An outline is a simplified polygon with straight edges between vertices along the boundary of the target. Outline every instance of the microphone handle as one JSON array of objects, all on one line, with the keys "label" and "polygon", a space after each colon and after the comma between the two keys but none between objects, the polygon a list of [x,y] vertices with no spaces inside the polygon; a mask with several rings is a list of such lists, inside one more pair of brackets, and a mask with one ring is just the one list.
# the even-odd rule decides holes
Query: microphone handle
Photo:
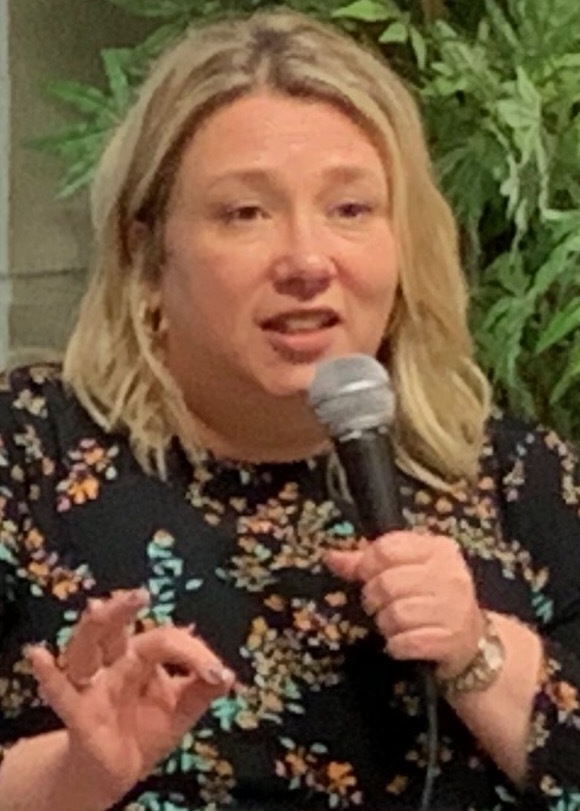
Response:
[{"label": "microphone handle", "polygon": [[343,439],[335,439],[335,448],[345,473],[349,490],[358,513],[362,531],[367,539],[372,540],[383,534],[405,528],[400,504],[397,477],[394,461],[394,456],[387,430],[374,429],[359,432]]},{"label": "microphone handle", "polygon": [[[335,448],[345,473],[349,490],[358,512],[361,528],[366,538],[372,540],[382,535],[405,527],[399,496],[399,491],[393,451],[388,430],[373,429],[358,432],[342,439],[335,438]],[[435,675],[435,668],[433,662],[417,661],[415,667],[424,689],[428,728],[427,741],[427,766],[420,811],[429,811],[437,772],[439,738],[438,725],[438,691]]]}]

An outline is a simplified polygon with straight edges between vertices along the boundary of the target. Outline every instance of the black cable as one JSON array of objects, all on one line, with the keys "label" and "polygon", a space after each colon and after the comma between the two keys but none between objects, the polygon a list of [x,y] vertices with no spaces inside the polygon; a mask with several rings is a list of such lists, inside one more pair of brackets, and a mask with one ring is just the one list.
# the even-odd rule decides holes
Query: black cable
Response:
[{"label": "black cable", "polygon": [[435,675],[431,666],[422,666],[421,671],[425,697],[425,703],[427,718],[427,739],[426,743],[427,755],[427,766],[420,807],[420,811],[430,811],[433,797],[434,786],[438,771],[438,754],[439,740],[438,717],[438,704],[439,698]]}]

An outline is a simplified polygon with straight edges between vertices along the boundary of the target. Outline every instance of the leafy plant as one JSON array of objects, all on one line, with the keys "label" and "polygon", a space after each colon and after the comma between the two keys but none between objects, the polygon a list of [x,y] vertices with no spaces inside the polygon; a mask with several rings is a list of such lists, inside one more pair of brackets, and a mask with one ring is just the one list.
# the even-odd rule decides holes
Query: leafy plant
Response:
[{"label": "leafy plant", "polygon": [[499,398],[509,409],[553,423],[564,433],[580,439],[580,416],[575,408],[580,378],[580,125],[580,5],[569,0],[508,0],[503,9],[495,0],[485,0],[486,11],[472,37],[440,20],[428,32],[429,55],[420,88],[427,124],[437,157],[441,180],[462,226],[466,264],[473,288],[473,323],[481,360],[495,383]]},{"label": "leafy plant", "polygon": [[[464,258],[472,289],[472,322],[480,360],[494,383],[498,402],[513,411],[551,423],[563,433],[580,440],[580,409],[575,409],[580,379],[580,25],[580,4],[573,0],[458,0],[304,0],[292,0],[285,5],[338,23],[360,39],[381,49],[412,86],[421,104],[440,180],[460,223]],[[102,57],[106,88],[100,89],[73,81],[52,82],[50,92],[78,111],[79,123],[65,132],[42,139],[37,145],[64,158],[66,171],[59,194],[69,195],[87,183],[109,132],[122,117],[151,60],[188,25],[213,16],[277,5],[267,0],[103,0],[152,21],[153,29],[145,41],[132,48],[104,49]]]}]

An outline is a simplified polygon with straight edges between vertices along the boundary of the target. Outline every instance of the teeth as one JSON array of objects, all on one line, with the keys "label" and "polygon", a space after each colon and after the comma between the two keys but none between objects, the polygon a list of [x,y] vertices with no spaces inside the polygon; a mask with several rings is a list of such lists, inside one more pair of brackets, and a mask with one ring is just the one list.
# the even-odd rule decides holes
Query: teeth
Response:
[{"label": "teeth", "polygon": [[301,312],[281,314],[264,322],[263,327],[266,329],[288,334],[314,331],[327,328],[335,325],[338,319],[332,311],[321,310],[310,312]]},{"label": "teeth", "polygon": [[312,331],[325,327],[327,322],[319,316],[307,317],[291,317],[284,320],[284,332],[291,332]]}]

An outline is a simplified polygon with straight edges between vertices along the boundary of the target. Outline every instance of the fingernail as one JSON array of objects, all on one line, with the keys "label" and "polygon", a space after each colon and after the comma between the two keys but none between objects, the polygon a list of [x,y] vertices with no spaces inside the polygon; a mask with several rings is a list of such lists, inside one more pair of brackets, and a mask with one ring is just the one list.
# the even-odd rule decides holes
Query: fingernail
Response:
[{"label": "fingernail", "polygon": [[208,667],[205,671],[204,679],[208,684],[215,685],[224,685],[231,681],[235,680],[235,674],[228,668],[218,665]]},{"label": "fingernail", "polygon": [[29,659],[35,650],[42,649],[47,650],[49,646],[47,642],[42,640],[34,643],[27,643],[23,645],[22,650],[23,656]]},{"label": "fingernail", "polygon": [[126,598],[127,604],[131,607],[140,607],[149,604],[149,593],[144,589],[140,588],[131,591],[127,593]]},{"label": "fingernail", "polygon": [[361,605],[365,613],[371,618],[376,612],[369,599],[363,595],[361,599]]},{"label": "fingernail", "polygon": [[89,615],[93,613],[100,608],[103,604],[103,600],[98,598],[89,598],[87,602],[86,608],[85,610]]},{"label": "fingernail", "polygon": [[35,645],[28,643],[30,644],[25,644],[22,648],[22,653],[25,658],[30,661],[31,655],[32,655],[34,651]]}]

